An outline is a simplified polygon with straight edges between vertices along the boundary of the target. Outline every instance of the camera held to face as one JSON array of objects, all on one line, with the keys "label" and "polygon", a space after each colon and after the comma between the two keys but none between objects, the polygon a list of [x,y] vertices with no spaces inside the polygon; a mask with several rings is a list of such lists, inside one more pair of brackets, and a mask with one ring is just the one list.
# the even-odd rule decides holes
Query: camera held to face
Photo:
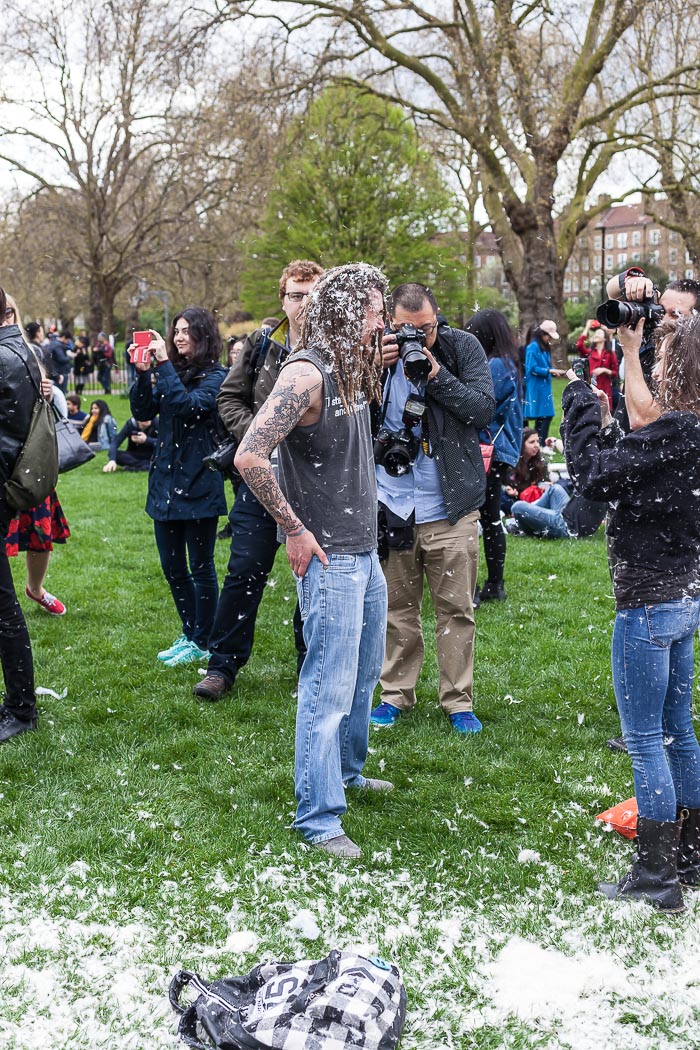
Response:
[{"label": "camera held to face", "polygon": [[663,306],[658,303],[658,289],[654,288],[653,296],[637,302],[625,302],[617,300],[608,300],[599,306],[596,313],[596,317],[601,324],[608,328],[627,327],[634,331],[641,319],[644,323],[644,335],[647,339],[656,327],[660,323],[666,312]]},{"label": "camera held to face", "polygon": [[409,323],[404,323],[395,333],[400,358],[403,363],[404,372],[409,381],[417,386],[427,381],[431,368],[430,362],[423,352],[426,342],[425,332]]},{"label": "camera held to face", "polygon": [[410,472],[421,445],[420,440],[410,429],[421,423],[426,410],[425,399],[419,395],[411,394],[406,401],[403,412],[401,429],[394,431],[383,425],[377,434],[374,444],[374,458],[377,465],[383,466],[387,473],[394,477],[400,477]]}]

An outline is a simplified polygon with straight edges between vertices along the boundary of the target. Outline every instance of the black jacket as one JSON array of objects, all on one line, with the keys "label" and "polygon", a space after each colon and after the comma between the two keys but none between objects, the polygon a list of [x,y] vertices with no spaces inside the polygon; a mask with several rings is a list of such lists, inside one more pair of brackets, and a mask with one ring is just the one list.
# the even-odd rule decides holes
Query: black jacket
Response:
[{"label": "black jacket", "polygon": [[[576,491],[590,499],[610,502],[608,534],[613,562],[643,578],[687,580],[697,574],[700,561],[700,418],[690,412],[668,412],[649,424],[624,436],[616,422],[601,432],[599,404],[591,389],[584,382],[574,382],[565,388],[562,404],[565,413],[562,428],[567,465]],[[666,593],[663,600],[672,600],[672,593]]]},{"label": "black jacket", "polygon": [[440,324],[437,341],[431,351],[443,367],[426,385],[426,400],[430,443],[437,467],[449,522],[453,525],[464,516],[482,505],[485,493],[486,479],[479,443],[479,431],[488,425],[493,415],[495,403],[491,374],[483,348],[474,335]]},{"label": "black jacket", "polygon": [[115,461],[117,450],[124,440],[129,439],[136,433],[145,433],[146,441],[142,443],[133,443],[129,440],[128,451],[137,457],[146,460],[150,459],[156,447],[158,432],[158,419],[153,420],[147,431],[142,431],[139,427],[137,422],[132,416],[124,425],[115,437],[111,440],[108,453],[109,459]]},{"label": "black jacket", "polygon": [[[9,479],[28,433],[33,410],[40,389],[41,375],[34,356],[25,343],[17,325],[0,326],[0,481],[1,485],[0,494],[4,499],[4,483]],[[28,367],[34,382],[28,373]]]}]

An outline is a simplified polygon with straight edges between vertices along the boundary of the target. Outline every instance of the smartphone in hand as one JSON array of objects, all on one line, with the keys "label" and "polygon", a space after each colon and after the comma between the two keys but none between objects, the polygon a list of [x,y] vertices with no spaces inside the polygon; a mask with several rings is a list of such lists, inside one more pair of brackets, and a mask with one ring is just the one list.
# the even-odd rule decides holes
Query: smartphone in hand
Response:
[{"label": "smartphone in hand", "polygon": [[152,338],[150,331],[133,331],[133,347],[130,351],[130,359],[132,364],[149,364],[151,357],[149,346]]}]

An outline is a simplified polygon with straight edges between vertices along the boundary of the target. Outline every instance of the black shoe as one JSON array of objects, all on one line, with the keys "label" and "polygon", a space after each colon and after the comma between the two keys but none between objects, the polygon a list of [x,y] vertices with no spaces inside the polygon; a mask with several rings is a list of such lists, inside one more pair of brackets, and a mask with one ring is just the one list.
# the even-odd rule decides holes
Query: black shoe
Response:
[{"label": "black shoe", "polygon": [[474,593],[472,603],[474,609],[480,608],[481,603],[481,589],[477,586]]},{"label": "black shoe", "polygon": [[493,582],[487,579],[481,588],[480,595],[482,602],[492,600],[502,601],[506,599],[506,593],[503,581],[499,581]]},{"label": "black shoe", "polygon": [[624,739],[621,735],[620,737],[611,738],[606,741],[606,745],[610,750],[618,752],[627,753],[627,748]]},{"label": "black shoe", "polygon": [[231,685],[225,677],[219,674],[211,673],[206,676],[193,687],[193,693],[197,698],[212,701],[219,701],[231,687]]},{"label": "black shoe", "polygon": [[597,890],[610,899],[622,899],[643,900],[662,912],[679,913],[685,909],[682,890],[677,869],[681,821],[657,821],[639,816],[637,825],[638,841],[638,858],[630,871],[617,883],[600,883]]},{"label": "black shoe", "polygon": [[677,867],[679,880],[682,886],[695,890],[700,890],[700,809],[679,808],[678,817],[682,822],[679,846]]},{"label": "black shoe", "polygon": [[217,540],[221,540],[230,539],[232,536],[232,528],[230,522],[227,522],[225,526],[220,530],[218,531],[216,536]]},{"label": "black shoe", "polygon": [[37,720],[36,716],[28,720],[19,719],[4,707],[0,712],[0,743],[7,741],[13,737],[28,731],[34,730],[37,725]]}]

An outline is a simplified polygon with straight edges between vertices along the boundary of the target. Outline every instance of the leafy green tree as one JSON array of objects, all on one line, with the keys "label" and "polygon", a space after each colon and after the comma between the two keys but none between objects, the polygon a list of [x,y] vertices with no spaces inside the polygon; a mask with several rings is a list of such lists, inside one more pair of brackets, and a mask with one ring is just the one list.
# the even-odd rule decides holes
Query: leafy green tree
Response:
[{"label": "leafy green tree", "polygon": [[454,201],[431,152],[420,143],[414,124],[402,108],[354,88],[333,86],[311,103],[305,115],[292,124],[274,188],[270,195],[260,235],[251,242],[243,276],[243,304],[258,316],[277,306],[276,290],[279,273],[293,258],[311,258],[325,267],[362,260],[381,267],[394,285],[409,279],[431,284],[446,315],[460,313],[464,296],[464,268],[457,238],[437,236],[454,226]]}]

